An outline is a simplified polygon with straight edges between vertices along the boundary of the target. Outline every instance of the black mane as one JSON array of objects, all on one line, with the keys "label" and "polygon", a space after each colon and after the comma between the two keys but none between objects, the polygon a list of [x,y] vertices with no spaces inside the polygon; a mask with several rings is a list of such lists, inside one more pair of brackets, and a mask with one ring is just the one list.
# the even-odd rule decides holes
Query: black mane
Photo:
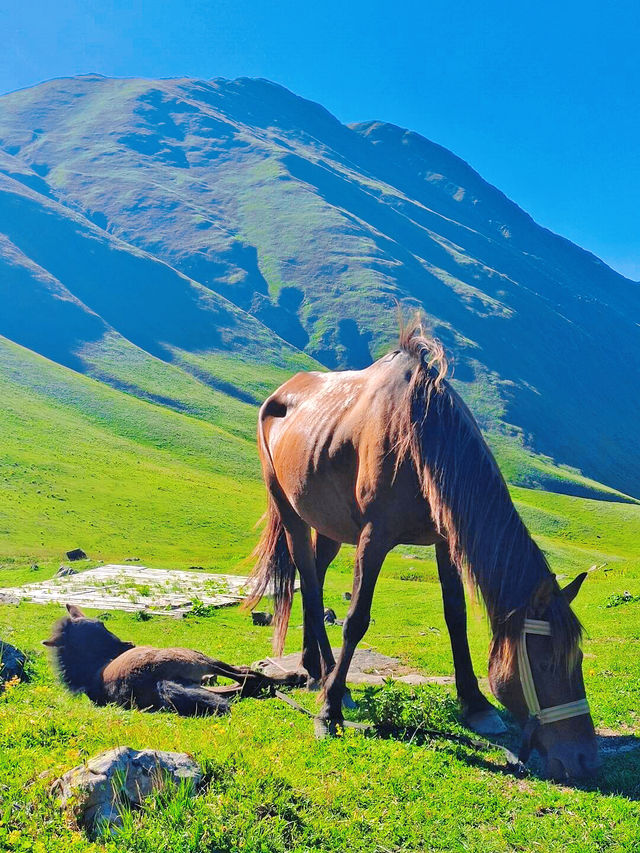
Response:
[{"label": "black mane", "polygon": [[[447,540],[452,559],[460,571],[481,594],[493,628],[495,642],[511,647],[520,634],[523,621],[537,589],[553,576],[543,553],[531,536],[514,505],[501,472],[469,409],[447,380],[447,363],[442,344],[427,334],[419,318],[401,331],[400,348],[417,361],[408,390],[404,418],[400,425],[399,445],[412,457],[437,530]],[[582,627],[557,587],[545,617],[551,622],[555,663],[571,661],[580,641]]]},{"label": "black mane", "polygon": [[127,650],[134,648],[134,644],[122,641],[112,633],[98,620],[84,618],[80,619],[65,617],[55,624],[51,637],[45,644],[51,648],[61,677],[67,687],[73,692],[86,692],[92,699],[97,700],[91,688],[104,666]]}]

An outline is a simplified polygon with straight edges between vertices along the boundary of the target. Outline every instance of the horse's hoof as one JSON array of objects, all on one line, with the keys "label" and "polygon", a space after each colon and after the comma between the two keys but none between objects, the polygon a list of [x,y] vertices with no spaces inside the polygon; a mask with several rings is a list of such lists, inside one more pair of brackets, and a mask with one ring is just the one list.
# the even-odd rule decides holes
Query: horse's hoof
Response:
[{"label": "horse's hoof", "polygon": [[467,727],[478,734],[485,736],[493,736],[503,734],[507,731],[507,727],[497,712],[494,708],[488,708],[481,711],[465,715],[464,722]]},{"label": "horse's hoof", "polygon": [[353,710],[358,708],[358,704],[352,697],[350,690],[346,687],[342,699],[342,704],[345,709]]},{"label": "horse's hoof", "polygon": [[342,734],[342,726],[341,722],[333,719],[324,719],[317,717],[314,720],[314,725],[315,737],[320,740],[323,739],[336,737]]},{"label": "horse's hoof", "polygon": [[316,692],[320,690],[322,686],[321,679],[312,678],[311,676],[308,676],[306,680],[306,689],[311,692]]}]

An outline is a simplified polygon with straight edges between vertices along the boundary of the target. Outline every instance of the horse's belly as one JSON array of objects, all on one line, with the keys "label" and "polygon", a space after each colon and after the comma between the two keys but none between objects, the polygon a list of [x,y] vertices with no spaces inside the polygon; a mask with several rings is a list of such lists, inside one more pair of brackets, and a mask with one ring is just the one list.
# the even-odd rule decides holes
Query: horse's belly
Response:
[{"label": "horse's belly", "polygon": [[334,493],[319,488],[315,489],[311,487],[302,494],[297,496],[292,503],[299,516],[308,524],[321,534],[337,542],[352,544],[357,544],[361,530],[361,523],[353,508],[337,497]]},{"label": "horse's belly", "polygon": [[355,486],[357,474],[358,460],[353,447],[348,444],[332,447],[297,424],[289,424],[285,435],[271,436],[270,447],[275,473],[279,484],[296,513],[309,525],[327,537],[339,542],[356,543],[361,529],[361,516],[356,500]]},{"label": "horse's belly", "polygon": [[296,513],[308,524],[320,533],[335,541],[355,544],[358,540],[361,528],[361,514],[355,498],[355,478],[350,470],[354,466],[347,464],[332,466],[328,460],[320,470],[308,472],[304,478],[291,474],[284,466],[281,470],[276,469],[278,479]]}]

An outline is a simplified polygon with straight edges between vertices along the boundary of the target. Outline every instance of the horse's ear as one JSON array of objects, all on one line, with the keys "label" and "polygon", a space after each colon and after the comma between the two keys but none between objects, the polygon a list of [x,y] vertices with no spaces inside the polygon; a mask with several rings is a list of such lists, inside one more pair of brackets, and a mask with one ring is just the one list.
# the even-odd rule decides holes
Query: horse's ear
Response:
[{"label": "horse's ear", "polygon": [[66,603],[66,608],[69,614],[72,619],[79,619],[86,618],[85,615],[80,608],[75,605]]},{"label": "horse's ear", "polygon": [[572,581],[561,590],[568,603],[570,603],[574,600],[578,593],[584,580],[586,579],[588,572],[586,571],[581,573]]},{"label": "horse's ear", "polygon": [[534,593],[531,601],[530,608],[531,613],[534,618],[542,618],[545,614],[551,602],[553,595],[557,592],[558,588],[556,578],[554,574],[550,574],[548,577],[544,578]]}]

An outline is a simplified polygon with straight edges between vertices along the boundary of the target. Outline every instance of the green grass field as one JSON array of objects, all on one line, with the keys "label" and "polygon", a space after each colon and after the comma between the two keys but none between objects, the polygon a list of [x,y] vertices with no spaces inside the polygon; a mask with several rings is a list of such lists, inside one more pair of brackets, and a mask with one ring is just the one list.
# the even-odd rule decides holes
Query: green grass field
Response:
[{"label": "green grass field", "polygon": [[[371,851],[615,851],[640,850],[640,750],[607,755],[601,779],[585,788],[559,786],[532,775],[521,781],[500,772],[500,755],[479,753],[444,741],[424,744],[372,739],[350,730],[341,741],[315,742],[310,721],[275,700],[238,702],[227,719],[189,720],[92,706],[85,697],[70,697],[60,685],[40,644],[62,608],[24,604],[0,606],[0,637],[29,653],[32,681],[7,688],[0,696],[0,850],[66,851],[95,849],[60,812],[49,792],[52,779],[89,756],[116,745],[185,750],[206,764],[211,782],[197,797],[161,796],[127,819],[123,832],[105,846],[117,851]],[[93,560],[118,561],[136,555],[145,566],[183,568],[196,564],[212,570],[245,573],[264,499],[252,436],[255,407],[204,388],[197,412],[177,412],[108,387],[4,343],[0,417],[0,583],[6,587],[52,577],[69,547],[82,546]],[[607,565],[589,576],[575,606],[586,627],[584,672],[595,724],[611,736],[640,734],[640,603],[631,601],[607,607],[614,595],[640,595],[640,505],[587,499],[513,486],[516,504],[559,575],[568,578],[595,563]],[[383,653],[394,654],[426,674],[453,673],[432,549],[399,548],[388,557],[379,582],[367,643]],[[106,624],[121,637],[139,643],[189,646],[236,663],[249,663],[270,653],[270,629],[253,627],[247,614],[229,607],[208,618],[138,620],[131,614],[113,613]],[[353,550],[345,547],[328,574],[326,603],[344,616],[342,593],[350,587]],[[471,648],[479,675],[485,675],[489,637],[480,605],[470,606]],[[301,603],[296,599],[286,650],[301,647]],[[429,687],[442,701],[444,723],[452,725],[448,687]],[[239,362],[235,366],[234,384],[256,371]],[[318,697],[300,692],[299,699],[313,709]],[[280,380],[274,374],[264,379],[265,387]],[[558,480],[576,475],[556,469]],[[330,628],[338,646],[340,628]]]}]

